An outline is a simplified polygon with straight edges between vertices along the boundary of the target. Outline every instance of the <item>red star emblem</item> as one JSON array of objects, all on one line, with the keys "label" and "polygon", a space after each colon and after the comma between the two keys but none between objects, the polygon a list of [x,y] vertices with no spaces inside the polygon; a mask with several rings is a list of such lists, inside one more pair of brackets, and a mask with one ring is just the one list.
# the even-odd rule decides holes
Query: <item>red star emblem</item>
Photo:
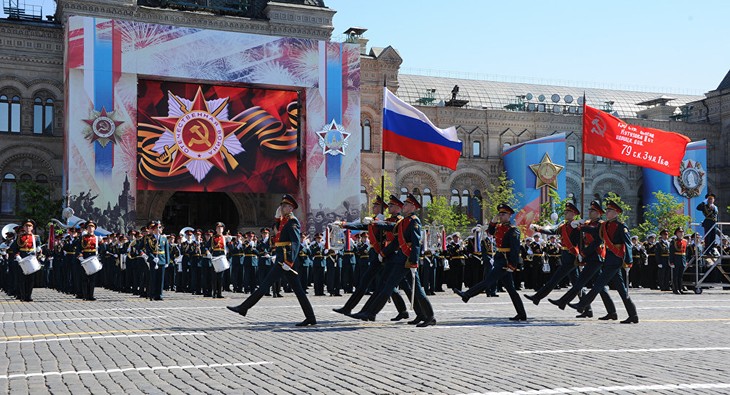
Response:
[{"label": "red star emblem", "polygon": [[108,113],[103,106],[101,112],[98,113],[94,119],[82,120],[91,127],[91,133],[87,136],[92,143],[98,140],[102,147],[105,147],[108,142],[116,143],[116,137],[118,133],[118,127],[124,122],[114,120],[113,117],[114,112]]},{"label": "red star emblem", "polygon": [[225,173],[227,173],[224,154],[220,151],[224,148],[223,142],[230,134],[234,133],[243,126],[243,123],[233,122],[215,118],[227,104],[227,99],[216,108],[211,110],[202,93],[202,89],[198,87],[196,94],[189,107],[171,92],[167,93],[178,103],[183,114],[178,117],[153,117],[154,120],[174,135],[177,145],[172,148],[177,152],[169,170],[170,174],[194,160],[206,160]]}]

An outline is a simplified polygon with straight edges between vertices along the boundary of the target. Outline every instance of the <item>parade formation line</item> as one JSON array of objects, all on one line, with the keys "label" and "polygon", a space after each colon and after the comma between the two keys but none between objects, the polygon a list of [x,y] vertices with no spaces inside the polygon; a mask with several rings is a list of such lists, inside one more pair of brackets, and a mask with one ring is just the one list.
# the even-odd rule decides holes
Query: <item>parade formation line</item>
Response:
[{"label": "parade formation line", "polygon": [[150,367],[146,366],[142,367],[118,368],[110,369],[88,370],[53,372],[44,372],[20,374],[16,374],[0,375],[0,380],[7,380],[20,378],[25,379],[35,377],[62,376],[69,375],[93,375],[102,374],[123,373],[131,371],[148,371],[169,370],[182,369],[180,370],[203,369],[212,369],[232,367],[241,367],[267,365],[274,363],[267,361],[260,361],[256,362],[237,362],[193,365],[186,365],[158,366]]},{"label": "parade formation line", "polygon": [[108,320],[139,320],[152,319],[165,318],[166,316],[161,315],[159,316],[141,316],[137,317],[133,316],[116,316],[94,317],[66,318],[45,319],[27,320],[0,321],[3,325],[8,324],[32,323],[47,322],[58,322],[81,321]]},{"label": "parade formation line", "polygon": [[18,335],[12,336],[0,337],[0,341],[3,341],[19,339],[37,338],[48,337],[71,336],[80,335],[89,335],[108,334],[121,333],[144,332],[152,332],[149,330],[139,330],[132,329],[128,330],[101,331],[79,332],[57,333],[40,334],[26,335]]},{"label": "parade formation line", "polygon": [[575,387],[563,388],[561,387],[549,389],[510,391],[482,392],[469,393],[461,395],[537,395],[562,394],[591,393],[629,391],[636,391],[640,392],[666,390],[683,390],[706,389],[726,389],[730,388],[730,383],[687,383],[685,384],[665,384],[643,385],[610,386],[588,387]]},{"label": "parade formation line", "polygon": [[65,341],[88,340],[123,338],[168,337],[191,336],[207,336],[207,334],[200,332],[184,332],[182,333],[148,333],[126,334],[122,334],[112,335],[114,334],[91,336],[68,337],[48,338],[34,339],[18,340],[0,341],[0,345],[5,344],[15,344],[47,342],[60,342]]},{"label": "parade formation line", "polygon": [[656,352],[680,352],[685,351],[689,352],[700,351],[730,351],[730,347],[697,347],[695,348],[661,348],[623,349],[575,349],[553,350],[514,351],[515,354],[556,354],[579,353],[633,353]]}]

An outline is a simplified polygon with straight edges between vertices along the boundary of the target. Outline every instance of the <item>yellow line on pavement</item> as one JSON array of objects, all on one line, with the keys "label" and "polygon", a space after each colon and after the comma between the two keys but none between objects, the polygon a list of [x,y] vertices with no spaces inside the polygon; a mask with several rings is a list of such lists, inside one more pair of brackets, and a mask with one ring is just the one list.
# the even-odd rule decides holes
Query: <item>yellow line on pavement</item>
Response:
[{"label": "yellow line on pavement", "polygon": [[67,333],[53,333],[47,334],[25,335],[12,336],[4,337],[0,337],[0,340],[10,340],[31,338],[48,337],[72,336],[83,335],[107,334],[120,333],[151,332],[151,330],[140,330],[128,330],[106,331],[75,332]]}]

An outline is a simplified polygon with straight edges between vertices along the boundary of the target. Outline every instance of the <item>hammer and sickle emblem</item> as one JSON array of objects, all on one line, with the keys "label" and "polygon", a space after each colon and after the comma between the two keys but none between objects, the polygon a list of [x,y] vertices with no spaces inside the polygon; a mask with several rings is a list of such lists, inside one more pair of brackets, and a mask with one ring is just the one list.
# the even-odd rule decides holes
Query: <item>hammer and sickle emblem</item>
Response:
[{"label": "hammer and sickle emblem", "polygon": [[111,126],[108,121],[104,120],[101,121],[97,123],[97,131],[100,133],[105,134],[109,132],[110,132],[110,128]]},{"label": "hammer and sickle emblem", "polygon": [[591,123],[592,123],[593,127],[591,128],[591,132],[598,135],[603,136],[605,132],[606,128],[606,125],[598,118],[594,118]]},{"label": "hammer and sickle emblem", "polygon": [[[198,123],[190,128],[190,131],[194,134],[198,136],[198,138],[193,138],[189,140],[188,145],[205,144],[208,148],[212,147],[212,143],[208,140],[209,136],[209,130],[203,122],[198,121]],[[204,130],[206,134],[202,134],[200,130],[201,126]]]}]

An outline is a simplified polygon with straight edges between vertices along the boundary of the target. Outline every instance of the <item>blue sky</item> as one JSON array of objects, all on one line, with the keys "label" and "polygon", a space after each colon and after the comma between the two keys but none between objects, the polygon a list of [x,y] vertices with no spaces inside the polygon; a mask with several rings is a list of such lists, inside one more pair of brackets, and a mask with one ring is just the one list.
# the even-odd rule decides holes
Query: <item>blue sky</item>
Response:
[{"label": "blue sky", "polygon": [[[716,88],[730,68],[730,26],[727,22],[730,3],[718,0],[705,0],[694,2],[672,0],[658,1],[585,1],[567,0],[561,1],[417,0],[324,0],[327,6],[336,10],[334,39],[343,38],[339,35],[351,26],[365,27],[370,46],[384,47],[390,45],[399,51],[404,60],[401,72],[408,73],[561,85],[700,94]],[[53,0],[25,0],[27,4],[43,5],[45,14],[49,14],[54,7]]]},{"label": "blue sky", "polygon": [[727,22],[730,3],[723,1],[572,1],[498,1],[458,0],[444,1],[324,0],[327,6],[338,11],[334,18],[335,34],[340,34],[350,26],[365,27],[369,45],[383,47],[391,45],[403,56],[402,72],[406,73],[443,75],[447,72],[480,74],[480,79],[494,79],[508,81],[681,93],[703,93],[716,88],[730,68],[730,26]]}]

